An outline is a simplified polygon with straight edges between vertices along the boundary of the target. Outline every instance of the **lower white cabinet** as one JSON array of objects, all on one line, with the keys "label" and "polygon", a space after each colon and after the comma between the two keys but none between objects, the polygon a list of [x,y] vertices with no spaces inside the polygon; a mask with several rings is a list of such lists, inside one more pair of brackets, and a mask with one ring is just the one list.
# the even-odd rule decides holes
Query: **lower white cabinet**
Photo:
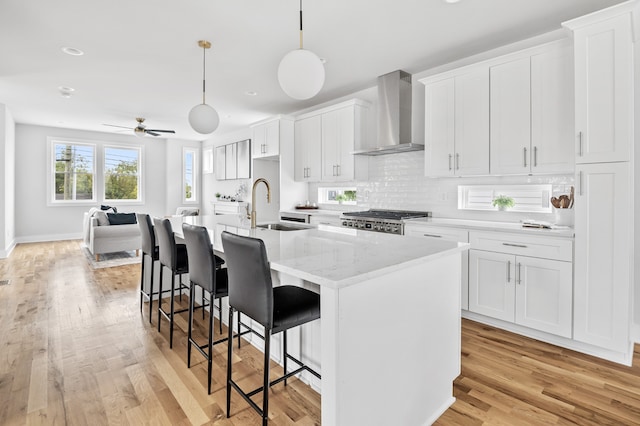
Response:
[{"label": "lower white cabinet", "polygon": [[312,214],[310,218],[310,223],[313,225],[328,225],[340,227],[342,222],[339,215],[332,215]]},{"label": "lower white cabinet", "polygon": [[[571,339],[572,333],[572,297],[573,293],[572,241],[567,239],[540,237],[494,232],[477,232],[471,231],[469,237],[472,248],[469,253],[469,310],[476,313]],[[542,255],[553,258],[533,257]]]},{"label": "lower white cabinet", "polygon": [[[410,236],[438,239],[468,243],[469,232],[464,229],[449,227],[442,227],[420,224],[406,223],[404,234]],[[469,252],[465,250],[462,254],[461,267],[461,309],[469,310],[469,276],[468,272],[469,260]]]}]

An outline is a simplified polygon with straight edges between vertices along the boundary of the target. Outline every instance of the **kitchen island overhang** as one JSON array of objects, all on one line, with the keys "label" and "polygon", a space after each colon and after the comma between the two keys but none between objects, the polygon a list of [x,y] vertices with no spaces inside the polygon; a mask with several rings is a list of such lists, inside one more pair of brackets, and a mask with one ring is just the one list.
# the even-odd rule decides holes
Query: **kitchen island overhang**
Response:
[{"label": "kitchen island overhang", "polygon": [[310,284],[319,288],[321,298],[320,349],[322,408],[322,424],[327,425],[351,425],[355,424],[384,425],[392,424],[425,425],[433,423],[455,400],[453,396],[453,380],[460,374],[460,257],[468,244],[372,233],[364,231],[317,229],[294,231],[278,231],[250,228],[246,218],[234,216],[199,216],[174,219],[174,230],[181,229],[181,221],[208,227],[215,250],[224,256],[220,242],[221,231],[227,231],[264,239],[273,272],[284,283],[298,282],[306,286]]}]

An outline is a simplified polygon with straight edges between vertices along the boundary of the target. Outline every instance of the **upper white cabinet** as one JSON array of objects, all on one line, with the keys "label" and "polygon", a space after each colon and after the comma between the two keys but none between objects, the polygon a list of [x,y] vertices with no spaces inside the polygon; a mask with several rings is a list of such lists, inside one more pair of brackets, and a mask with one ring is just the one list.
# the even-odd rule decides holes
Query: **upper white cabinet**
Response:
[{"label": "upper white cabinet", "polygon": [[575,55],[575,99],[576,163],[584,163],[629,161],[632,143],[633,109],[633,56],[631,32],[631,14],[625,13],[599,22],[587,23],[580,19],[564,24],[573,30]]},{"label": "upper white cabinet", "polygon": [[490,68],[491,99],[490,128],[491,174],[521,174],[530,172],[531,118],[530,58],[526,57],[494,66]]},{"label": "upper white cabinet", "polygon": [[321,162],[322,118],[320,114],[303,119],[297,120],[294,125],[295,129],[294,138],[294,179],[297,181],[305,181],[316,182],[321,180]]},{"label": "upper white cabinet", "polygon": [[573,63],[573,51],[570,45],[565,45],[554,49],[537,54],[531,56],[531,141],[530,164],[532,173],[560,173],[573,172],[575,159],[573,139],[574,131],[574,104]]},{"label": "upper white cabinet", "polygon": [[251,140],[247,139],[242,141],[232,143],[216,147],[216,169],[215,171],[217,180],[226,180],[247,178],[251,178],[251,165],[250,152]]},{"label": "upper white cabinet", "polygon": [[253,148],[252,157],[256,158],[276,156],[280,153],[280,119],[271,119],[271,120],[257,124],[252,126],[253,140]]},{"label": "upper white cabinet", "polygon": [[425,176],[485,175],[489,173],[489,77],[488,68],[479,66],[464,73],[444,80],[425,84]]},{"label": "upper white cabinet", "polygon": [[629,163],[625,162],[586,164],[576,166],[575,229],[575,316],[574,323],[576,340],[622,352],[629,350],[630,305],[629,301],[631,297],[630,266],[632,253],[631,230],[631,212]]},{"label": "upper white cabinet", "polygon": [[366,178],[366,164],[367,158],[354,156],[353,152],[361,146],[367,130],[367,117],[369,104],[359,100],[351,100],[302,115],[296,118],[295,135],[295,181],[321,181],[325,182],[348,181]]}]

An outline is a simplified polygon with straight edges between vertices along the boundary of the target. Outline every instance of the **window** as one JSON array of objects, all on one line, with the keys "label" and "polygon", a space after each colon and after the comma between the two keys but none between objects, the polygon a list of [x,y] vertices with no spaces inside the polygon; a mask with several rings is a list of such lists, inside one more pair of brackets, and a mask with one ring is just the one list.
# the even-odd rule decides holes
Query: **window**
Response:
[{"label": "window", "polygon": [[88,201],[86,202],[95,202],[95,181],[94,177],[95,147],[92,145],[73,142],[61,141],[52,141],[52,168],[53,172],[51,201],[54,203]]},{"label": "window", "polygon": [[516,212],[526,212],[551,213],[550,198],[552,194],[552,184],[534,184],[532,185],[494,185],[488,186],[480,185],[458,186],[458,208],[464,210],[498,210],[498,207],[493,206],[493,200],[497,197],[502,195],[512,198],[514,202],[514,206],[508,210]]},{"label": "window", "polygon": [[350,187],[346,187],[342,188],[318,188],[318,203],[336,204],[357,205],[357,199],[356,188]]},{"label": "window", "polygon": [[104,201],[141,201],[140,175],[141,153],[141,148],[112,147],[104,147]]},{"label": "window", "polygon": [[197,170],[196,166],[197,162],[197,150],[185,148],[183,151],[183,202],[197,202],[197,197],[196,174]]}]

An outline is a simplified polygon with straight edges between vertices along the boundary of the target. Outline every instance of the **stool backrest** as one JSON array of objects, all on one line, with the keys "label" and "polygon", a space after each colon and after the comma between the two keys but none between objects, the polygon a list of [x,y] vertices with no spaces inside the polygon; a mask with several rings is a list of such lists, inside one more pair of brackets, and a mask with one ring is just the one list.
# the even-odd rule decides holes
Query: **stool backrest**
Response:
[{"label": "stool backrest", "polygon": [[215,293],[216,279],[216,270],[215,257],[212,250],[210,238],[206,227],[192,225],[184,223],[182,225],[184,238],[187,250],[188,258],[189,278],[192,284],[198,285],[206,290],[210,293]]},{"label": "stool backrest", "polygon": [[229,284],[229,305],[269,329],[273,328],[273,291],[270,267],[263,240],[237,235],[224,231],[221,235],[222,244],[225,253]]},{"label": "stool backrest", "polygon": [[174,270],[177,268],[177,252],[175,238],[172,228],[171,222],[167,219],[155,218],[153,220],[155,228],[159,250],[159,259],[161,264]]},{"label": "stool backrest", "polygon": [[153,256],[155,250],[156,244],[156,239],[155,234],[150,216],[147,214],[137,213],[136,215],[137,221],[139,225],[141,233],[141,248],[143,253]]}]

